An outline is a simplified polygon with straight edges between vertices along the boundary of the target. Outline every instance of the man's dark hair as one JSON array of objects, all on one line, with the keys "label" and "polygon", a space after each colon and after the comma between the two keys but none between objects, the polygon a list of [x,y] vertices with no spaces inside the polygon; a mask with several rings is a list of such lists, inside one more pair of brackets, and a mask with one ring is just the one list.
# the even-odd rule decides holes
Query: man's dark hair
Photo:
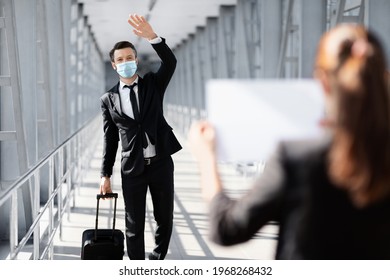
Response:
[{"label": "man's dark hair", "polygon": [[137,56],[137,52],[133,44],[127,41],[119,41],[121,42],[117,42],[109,53],[110,58],[113,63],[114,61],[114,54],[115,50],[123,49],[125,48],[129,48],[133,49],[136,58]]}]

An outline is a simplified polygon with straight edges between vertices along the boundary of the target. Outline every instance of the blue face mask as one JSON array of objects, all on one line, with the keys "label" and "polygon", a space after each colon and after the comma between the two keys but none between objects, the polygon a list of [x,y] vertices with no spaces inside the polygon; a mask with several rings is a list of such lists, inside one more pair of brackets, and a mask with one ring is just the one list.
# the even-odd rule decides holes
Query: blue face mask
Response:
[{"label": "blue face mask", "polygon": [[126,61],[128,62],[121,63],[116,65],[117,69],[116,70],[119,75],[124,78],[129,78],[133,76],[136,73],[137,67],[136,61]]}]

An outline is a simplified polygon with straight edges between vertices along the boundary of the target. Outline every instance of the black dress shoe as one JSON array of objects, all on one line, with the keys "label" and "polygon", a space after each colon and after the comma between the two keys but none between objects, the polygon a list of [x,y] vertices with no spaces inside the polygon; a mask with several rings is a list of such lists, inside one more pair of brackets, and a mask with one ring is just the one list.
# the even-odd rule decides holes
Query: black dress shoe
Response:
[{"label": "black dress shoe", "polygon": [[159,258],[157,256],[152,253],[150,253],[148,257],[149,260],[158,260]]}]

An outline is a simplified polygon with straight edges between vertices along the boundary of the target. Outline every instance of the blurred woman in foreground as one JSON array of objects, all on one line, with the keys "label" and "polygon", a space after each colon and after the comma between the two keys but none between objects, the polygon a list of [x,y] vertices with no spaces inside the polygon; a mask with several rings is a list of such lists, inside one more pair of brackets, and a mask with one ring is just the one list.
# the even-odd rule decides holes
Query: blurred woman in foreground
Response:
[{"label": "blurred woman in foreground", "polygon": [[233,201],[224,192],[218,172],[215,151],[215,131],[208,122],[200,122],[193,125],[189,133],[189,143],[194,156],[198,160],[201,174],[201,185],[204,196],[210,203],[211,240],[223,245],[231,245],[247,241],[264,225],[271,220],[280,222],[278,244],[276,254],[276,259],[390,259],[390,108],[388,86],[388,77],[383,49],[376,37],[362,26],[350,24],[345,24],[336,27],[325,34],[319,43],[314,74],[322,84],[326,103],[326,118],[324,122],[325,129],[329,131],[324,138],[317,141],[292,141],[280,143],[273,156],[268,160],[265,170],[253,184],[253,188],[241,199]]}]

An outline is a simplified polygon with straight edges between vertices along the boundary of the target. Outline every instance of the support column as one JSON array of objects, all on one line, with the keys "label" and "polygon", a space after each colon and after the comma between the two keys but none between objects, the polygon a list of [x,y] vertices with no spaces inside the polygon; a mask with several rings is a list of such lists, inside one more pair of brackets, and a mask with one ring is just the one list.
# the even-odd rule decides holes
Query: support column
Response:
[{"label": "support column", "polygon": [[198,27],[197,29],[197,33],[199,37],[198,45],[200,57],[199,58],[199,63],[202,67],[201,66],[200,81],[200,91],[201,91],[199,96],[200,108],[200,118],[205,118],[206,116],[205,99],[206,90],[207,68],[207,59],[208,61],[206,47],[207,49],[207,43],[206,32],[204,27]]},{"label": "support column", "polygon": [[61,51],[60,59],[61,63],[60,72],[60,101],[59,104],[63,105],[58,107],[59,111],[59,121],[58,138],[60,143],[66,139],[70,134],[70,117],[69,110],[68,89],[67,68],[69,67],[67,57],[66,47],[68,46],[69,39],[67,32],[70,28],[70,1],[61,1],[60,6],[60,32],[59,36],[60,40],[60,53]]},{"label": "support column", "polygon": [[189,124],[195,119],[197,114],[196,109],[196,96],[197,92],[196,91],[197,87],[196,82],[196,74],[198,66],[196,64],[197,56],[196,58],[195,35],[191,33],[188,38],[186,47],[187,63],[187,81],[188,103],[188,108],[190,113],[190,117]]},{"label": "support column", "polygon": [[372,0],[367,2],[368,10],[368,27],[374,31],[380,39],[383,45],[384,50],[387,58],[387,65],[390,70],[389,62],[390,64],[390,19],[389,15],[390,7],[390,1],[386,0]]},{"label": "support column", "polygon": [[237,73],[235,59],[236,53],[236,49],[235,14],[235,6],[221,6],[220,8],[219,21],[218,19],[219,26],[218,43],[219,47],[218,58],[218,68],[219,78],[232,78],[236,77]]},{"label": "support column", "polygon": [[301,0],[301,18],[301,41],[299,65],[300,72],[298,77],[304,78],[308,78],[312,77],[313,70],[315,57],[318,43],[323,33],[326,29],[326,22],[327,0],[319,0],[315,1],[311,0]]},{"label": "support column", "polygon": [[218,40],[219,26],[218,21],[219,19],[215,17],[209,17],[206,21],[206,31],[205,29],[206,35],[206,53],[207,57],[206,62],[206,71],[205,75],[206,79],[211,79],[218,78],[218,58],[219,58]]},{"label": "support column", "polygon": [[262,43],[261,14],[261,5],[260,1],[254,0],[241,0],[237,2],[235,27],[236,31],[236,44],[237,50],[236,57],[237,73],[236,77],[241,78],[255,78],[261,76],[262,66],[262,58],[261,51]]},{"label": "support column", "polygon": [[77,60],[78,56],[78,28],[79,8],[77,0],[71,0],[71,7],[70,14],[71,18],[70,27],[70,42],[69,67],[68,72],[70,76],[69,96],[70,102],[69,106],[70,114],[70,131],[71,133],[77,130],[77,106],[78,102],[77,100],[78,84],[77,78],[78,68],[78,64]]},{"label": "support column", "polygon": [[261,15],[261,23],[262,29],[261,35],[262,35],[261,39],[263,63],[262,68],[262,76],[265,78],[276,78],[277,67],[280,49],[280,44],[282,36],[282,0],[262,0]]},{"label": "support column", "polygon": [[197,27],[194,39],[193,51],[194,53],[195,62],[193,71],[195,72],[193,76],[194,80],[193,87],[194,85],[194,97],[193,101],[196,103],[192,105],[196,108],[196,118],[198,119],[202,117],[202,112],[204,108],[203,104],[205,103],[203,101],[205,92],[204,87],[205,79],[204,81],[205,63],[205,45],[204,36],[205,32],[203,27]]}]

